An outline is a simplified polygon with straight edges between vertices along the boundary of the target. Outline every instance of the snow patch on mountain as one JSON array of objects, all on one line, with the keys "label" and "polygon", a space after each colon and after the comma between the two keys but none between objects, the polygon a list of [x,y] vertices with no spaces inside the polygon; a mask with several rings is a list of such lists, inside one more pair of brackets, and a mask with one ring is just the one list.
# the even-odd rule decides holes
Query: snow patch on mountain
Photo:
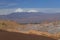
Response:
[{"label": "snow patch on mountain", "polygon": [[39,12],[36,10],[29,10],[26,12]]},{"label": "snow patch on mountain", "polygon": [[20,8],[19,8],[14,11],[16,12],[24,12],[24,10]]},{"label": "snow patch on mountain", "polygon": [[19,8],[14,11],[16,12],[40,12],[37,10],[33,9],[27,10],[20,8]]}]

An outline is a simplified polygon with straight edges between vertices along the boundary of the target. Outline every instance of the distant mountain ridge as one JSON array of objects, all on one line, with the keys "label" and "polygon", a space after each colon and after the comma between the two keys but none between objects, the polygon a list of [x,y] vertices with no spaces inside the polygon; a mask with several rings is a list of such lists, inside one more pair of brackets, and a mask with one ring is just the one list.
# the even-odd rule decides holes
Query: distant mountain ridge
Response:
[{"label": "distant mountain ridge", "polygon": [[15,21],[19,23],[39,23],[45,21],[53,21],[60,20],[60,13],[48,13],[36,12],[14,12],[16,13],[12,13],[8,15],[0,15],[0,19],[7,20],[11,20]]}]

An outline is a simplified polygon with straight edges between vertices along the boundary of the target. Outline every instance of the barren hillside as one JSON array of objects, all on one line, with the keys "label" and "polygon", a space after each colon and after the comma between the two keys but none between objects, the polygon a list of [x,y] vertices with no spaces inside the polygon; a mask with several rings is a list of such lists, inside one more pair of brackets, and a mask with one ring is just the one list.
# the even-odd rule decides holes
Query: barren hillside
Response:
[{"label": "barren hillside", "polygon": [[[41,23],[41,24],[20,24],[13,21],[9,21],[9,20],[0,20],[0,29],[5,30],[10,32],[18,32],[18,33],[24,33],[24,34],[34,34],[34,35],[41,35],[41,36],[50,37],[50,38],[59,39],[60,38],[60,32],[59,32],[60,30],[59,28],[60,26],[59,26],[60,24],[58,22],[51,22],[51,23]],[[51,32],[53,32],[52,34]],[[51,28],[53,28],[51,29]],[[58,30],[56,31],[56,30]],[[3,36],[1,35],[1,36]],[[55,23],[55,24],[54,23]],[[53,29],[53,30],[52,29]],[[51,31],[50,30],[51,30]],[[55,32],[54,32],[55,31]],[[55,33],[56,32],[56,33]]]}]

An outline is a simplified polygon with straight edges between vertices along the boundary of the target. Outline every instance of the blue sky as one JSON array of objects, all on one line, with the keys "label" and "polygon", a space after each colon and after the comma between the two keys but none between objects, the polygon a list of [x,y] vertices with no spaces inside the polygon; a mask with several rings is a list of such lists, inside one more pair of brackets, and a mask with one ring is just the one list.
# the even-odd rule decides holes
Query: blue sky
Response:
[{"label": "blue sky", "polygon": [[60,0],[0,0],[0,15],[7,14],[14,12],[17,10],[18,11],[27,11],[25,10],[32,11],[36,11],[48,13],[52,13],[59,12],[60,14]]},{"label": "blue sky", "polygon": [[0,8],[19,8],[17,7],[24,8],[60,8],[60,0],[0,0]]}]

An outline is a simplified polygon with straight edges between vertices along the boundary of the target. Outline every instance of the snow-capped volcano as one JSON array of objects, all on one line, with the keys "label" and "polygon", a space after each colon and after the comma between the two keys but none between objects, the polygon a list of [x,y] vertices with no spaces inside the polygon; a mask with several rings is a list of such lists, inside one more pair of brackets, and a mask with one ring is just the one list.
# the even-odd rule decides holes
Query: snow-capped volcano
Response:
[{"label": "snow-capped volcano", "polygon": [[38,10],[32,9],[27,10],[25,9],[19,8],[14,11],[16,12],[40,12]]},{"label": "snow-capped volcano", "polygon": [[39,12],[36,10],[29,10],[26,12]]},{"label": "snow-capped volcano", "polygon": [[14,11],[16,12],[24,12],[24,10],[20,8],[19,8]]}]

